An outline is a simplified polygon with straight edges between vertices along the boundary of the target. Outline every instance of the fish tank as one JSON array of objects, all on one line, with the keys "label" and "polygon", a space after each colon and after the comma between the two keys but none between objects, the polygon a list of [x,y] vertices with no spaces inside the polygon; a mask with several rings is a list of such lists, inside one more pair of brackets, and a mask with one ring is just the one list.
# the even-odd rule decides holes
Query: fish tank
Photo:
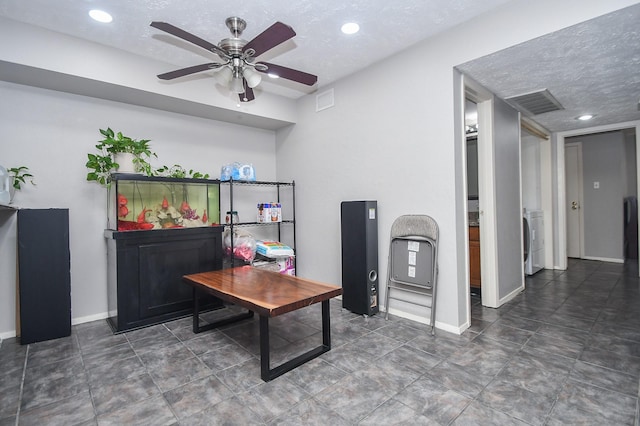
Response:
[{"label": "fish tank", "polygon": [[135,174],[125,174],[117,173],[111,175],[108,190],[108,229],[120,231],[149,231],[161,229],[176,229],[215,226],[220,225],[220,182],[216,180],[183,178],[159,177],[152,177]]}]

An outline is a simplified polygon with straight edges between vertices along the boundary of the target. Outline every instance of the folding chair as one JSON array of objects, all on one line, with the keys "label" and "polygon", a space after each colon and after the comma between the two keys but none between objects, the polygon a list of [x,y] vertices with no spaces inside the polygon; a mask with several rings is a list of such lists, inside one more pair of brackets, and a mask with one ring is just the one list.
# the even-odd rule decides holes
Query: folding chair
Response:
[{"label": "folding chair", "polygon": [[[390,245],[388,271],[388,276],[385,301],[386,311],[385,320],[389,315],[389,302],[390,298],[430,308],[430,316],[431,334],[435,334],[437,263],[438,224],[428,215],[403,215],[396,219],[392,225],[390,235]],[[412,300],[408,297],[412,293],[427,297],[425,304],[420,300]],[[405,297],[391,297],[391,289],[401,290]]]}]

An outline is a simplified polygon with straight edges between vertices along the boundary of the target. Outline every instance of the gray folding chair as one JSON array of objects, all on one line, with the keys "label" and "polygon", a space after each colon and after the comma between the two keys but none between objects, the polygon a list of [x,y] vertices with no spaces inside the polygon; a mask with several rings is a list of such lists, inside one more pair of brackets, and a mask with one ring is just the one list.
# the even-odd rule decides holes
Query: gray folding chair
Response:
[{"label": "gray folding chair", "polygon": [[[431,334],[435,334],[437,263],[438,224],[428,215],[403,215],[396,219],[392,225],[390,235],[390,245],[388,271],[388,276],[385,301],[386,311],[385,320],[389,315],[389,302],[390,298],[430,308],[430,316]],[[391,289],[398,290],[403,297],[391,297]],[[426,297],[426,303],[423,296],[420,300],[412,299],[410,294],[418,294]]]}]

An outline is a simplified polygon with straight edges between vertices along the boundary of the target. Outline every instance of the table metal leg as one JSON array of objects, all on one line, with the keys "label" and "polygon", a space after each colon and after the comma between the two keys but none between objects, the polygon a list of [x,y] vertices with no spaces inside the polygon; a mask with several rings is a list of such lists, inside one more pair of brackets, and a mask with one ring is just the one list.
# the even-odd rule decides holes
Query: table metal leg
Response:
[{"label": "table metal leg", "polygon": [[270,349],[269,326],[269,318],[265,316],[260,316],[260,351],[261,373],[261,377],[264,381],[268,381],[274,378],[271,373],[270,364]]},{"label": "table metal leg", "polygon": [[196,287],[193,287],[193,298],[194,302],[193,317],[193,332],[197,334],[206,331],[239,321],[251,318],[255,315],[253,311],[248,311],[244,313],[220,319],[214,322],[201,326],[199,324],[200,303],[199,302],[199,292]]},{"label": "table metal leg", "polygon": [[327,347],[327,350],[331,348],[330,324],[330,309],[329,300],[327,300],[322,302],[322,325],[323,341],[323,345]]},{"label": "table metal leg", "polygon": [[322,302],[322,332],[323,344],[286,362],[272,369],[270,367],[269,329],[268,317],[264,316],[260,316],[260,346],[261,368],[261,378],[266,382],[272,380],[289,371],[309,361],[330,350],[331,346],[330,339],[330,318],[329,299]]}]

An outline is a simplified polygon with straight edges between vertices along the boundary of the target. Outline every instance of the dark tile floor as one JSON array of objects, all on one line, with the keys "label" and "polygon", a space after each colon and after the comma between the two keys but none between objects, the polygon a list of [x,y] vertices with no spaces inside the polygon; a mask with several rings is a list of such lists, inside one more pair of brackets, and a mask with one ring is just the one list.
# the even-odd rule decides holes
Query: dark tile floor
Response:
[{"label": "dark tile floor", "polygon": [[[0,425],[178,424],[183,425],[275,425],[372,425],[376,424],[467,425],[493,425],[636,424],[640,370],[640,292],[637,263],[631,266],[588,261],[571,261],[567,272],[544,270],[527,280],[527,290],[499,310],[481,307],[478,299],[473,299],[471,328],[459,337],[439,330],[434,338],[423,325],[395,317],[386,322],[381,314],[366,319],[341,309],[339,300],[331,301],[333,350],[269,383],[260,381],[256,319],[222,329],[194,336],[189,318],[114,336],[104,320],[75,326],[70,337],[23,346],[10,339],[0,344]],[[320,305],[314,306],[272,319],[272,360],[278,362],[295,352],[319,345]],[[214,316],[221,312],[204,314],[203,321]]]}]

